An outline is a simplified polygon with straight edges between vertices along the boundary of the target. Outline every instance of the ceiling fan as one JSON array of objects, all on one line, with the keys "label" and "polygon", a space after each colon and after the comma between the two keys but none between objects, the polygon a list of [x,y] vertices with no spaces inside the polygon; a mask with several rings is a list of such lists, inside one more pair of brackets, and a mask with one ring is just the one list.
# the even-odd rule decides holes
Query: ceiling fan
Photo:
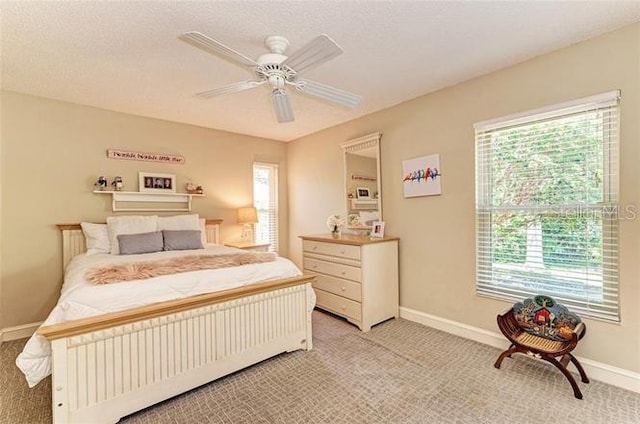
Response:
[{"label": "ceiling fan", "polygon": [[252,68],[256,78],[224,86],[219,88],[195,94],[203,99],[250,89],[266,84],[271,88],[273,106],[278,122],[282,123],[291,122],[294,118],[286,88],[290,86],[303,93],[331,102],[351,108],[355,107],[361,100],[361,96],[311,80],[298,78],[300,74],[340,55],[343,51],[331,38],[324,34],[317,37],[289,57],[284,54],[290,42],[284,37],[275,35],[267,36],[264,44],[271,52],[263,54],[254,60],[199,32],[192,31],[181,34],[180,39],[206,52],[222,56],[241,66]]}]

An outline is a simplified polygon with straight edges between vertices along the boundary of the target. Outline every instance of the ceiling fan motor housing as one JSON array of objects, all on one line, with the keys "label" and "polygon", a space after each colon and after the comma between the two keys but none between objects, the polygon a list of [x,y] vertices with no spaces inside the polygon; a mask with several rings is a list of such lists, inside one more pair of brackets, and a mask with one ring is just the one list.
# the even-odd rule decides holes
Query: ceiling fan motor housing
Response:
[{"label": "ceiling fan motor housing", "polygon": [[296,76],[296,72],[287,66],[280,64],[288,58],[283,54],[289,46],[289,41],[284,37],[277,35],[271,35],[265,38],[265,45],[270,51],[270,53],[262,54],[256,61],[258,65],[255,70],[257,77],[268,82],[274,90],[278,90],[283,89],[286,83],[291,83],[295,82]]},{"label": "ceiling fan motor housing", "polygon": [[286,83],[293,84],[296,80],[296,72],[285,65],[281,65],[278,63],[259,64],[255,69],[255,72],[258,78],[268,81],[273,88],[283,88]]}]

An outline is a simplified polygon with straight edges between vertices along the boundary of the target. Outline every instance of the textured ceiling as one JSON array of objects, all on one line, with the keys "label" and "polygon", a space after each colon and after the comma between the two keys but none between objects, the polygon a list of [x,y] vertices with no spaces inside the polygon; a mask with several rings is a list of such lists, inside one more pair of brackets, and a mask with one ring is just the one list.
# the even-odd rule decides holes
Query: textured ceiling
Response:
[{"label": "textured ceiling", "polygon": [[[139,115],[286,141],[344,122],[497,69],[502,68],[640,20],[640,2],[423,2],[419,1],[339,2],[332,1],[202,2],[151,1],[125,2],[0,2],[1,34],[1,84],[4,89]],[[262,42],[267,34],[283,35],[290,40],[289,54],[323,32],[329,35],[345,50],[344,54],[305,74],[305,77],[363,95],[362,103],[353,111],[296,93],[291,96],[296,122],[278,125],[272,110],[268,88],[262,87],[204,101],[193,94],[253,77],[247,70],[184,43],[176,37],[189,30],[199,31],[253,58],[267,51]]]}]

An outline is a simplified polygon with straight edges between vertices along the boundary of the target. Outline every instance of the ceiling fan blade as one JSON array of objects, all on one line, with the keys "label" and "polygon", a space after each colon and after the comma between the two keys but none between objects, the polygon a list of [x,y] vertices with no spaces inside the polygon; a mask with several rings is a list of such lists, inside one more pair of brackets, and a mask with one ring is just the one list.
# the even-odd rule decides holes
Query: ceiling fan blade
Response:
[{"label": "ceiling fan blade", "polygon": [[207,91],[198,93],[196,95],[203,98],[210,98],[221,95],[232,93],[249,89],[257,87],[265,83],[267,81],[258,81],[249,80],[227,85],[222,87]]},{"label": "ceiling fan blade", "polygon": [[293,121],[294,119],[287,91],[280,89],[274,89],[272,95],[273,105],[276,116],[279,123],[284,123]]},{"label": "ceiling fan blade", "polygon": [[199,32],[191,31],[182,34],[179,38],[188,43],[209,53],[225,56],[228,59],[245,66],[258,66],[255,61],[215,40],[214,40]]},{"label": "ceiling fan blade", "polygon": [[352,108],[358,105],[362,98],[361,96],[317,82],[308,80],[298,80],[295,84],[296,89],[301,92],[341,105]]},{"label": "ceiling fan blade", "polygon": [[286,65],[298,73],[300,73],[311,68],[315,67],[340,55],[343,51],[331,38],[323,34],[314,39],[283,61],[282,64]]}]

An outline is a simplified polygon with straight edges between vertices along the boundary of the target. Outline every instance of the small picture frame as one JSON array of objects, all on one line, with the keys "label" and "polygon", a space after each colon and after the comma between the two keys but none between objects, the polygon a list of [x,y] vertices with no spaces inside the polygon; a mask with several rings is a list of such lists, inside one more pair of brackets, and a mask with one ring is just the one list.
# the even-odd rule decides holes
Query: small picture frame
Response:
[{"label": "small picture frame", "polygon": [[370,188],[361,187],[357,187],[356,190],[356,198],[362,200],[370,200],[371,198]]},{"label": "small picture frame", "polygon": [[383,238],[384,236],[384,231],[385,223],[382,221],[376,221],[372,223],[372,227],[371,236],[373,238]]},{"label": "small picture frame", "polygon": [[173,174],[169,174],[150,172],[139,172],[139,192],[171,193],[176,193],[176,176]]}]

